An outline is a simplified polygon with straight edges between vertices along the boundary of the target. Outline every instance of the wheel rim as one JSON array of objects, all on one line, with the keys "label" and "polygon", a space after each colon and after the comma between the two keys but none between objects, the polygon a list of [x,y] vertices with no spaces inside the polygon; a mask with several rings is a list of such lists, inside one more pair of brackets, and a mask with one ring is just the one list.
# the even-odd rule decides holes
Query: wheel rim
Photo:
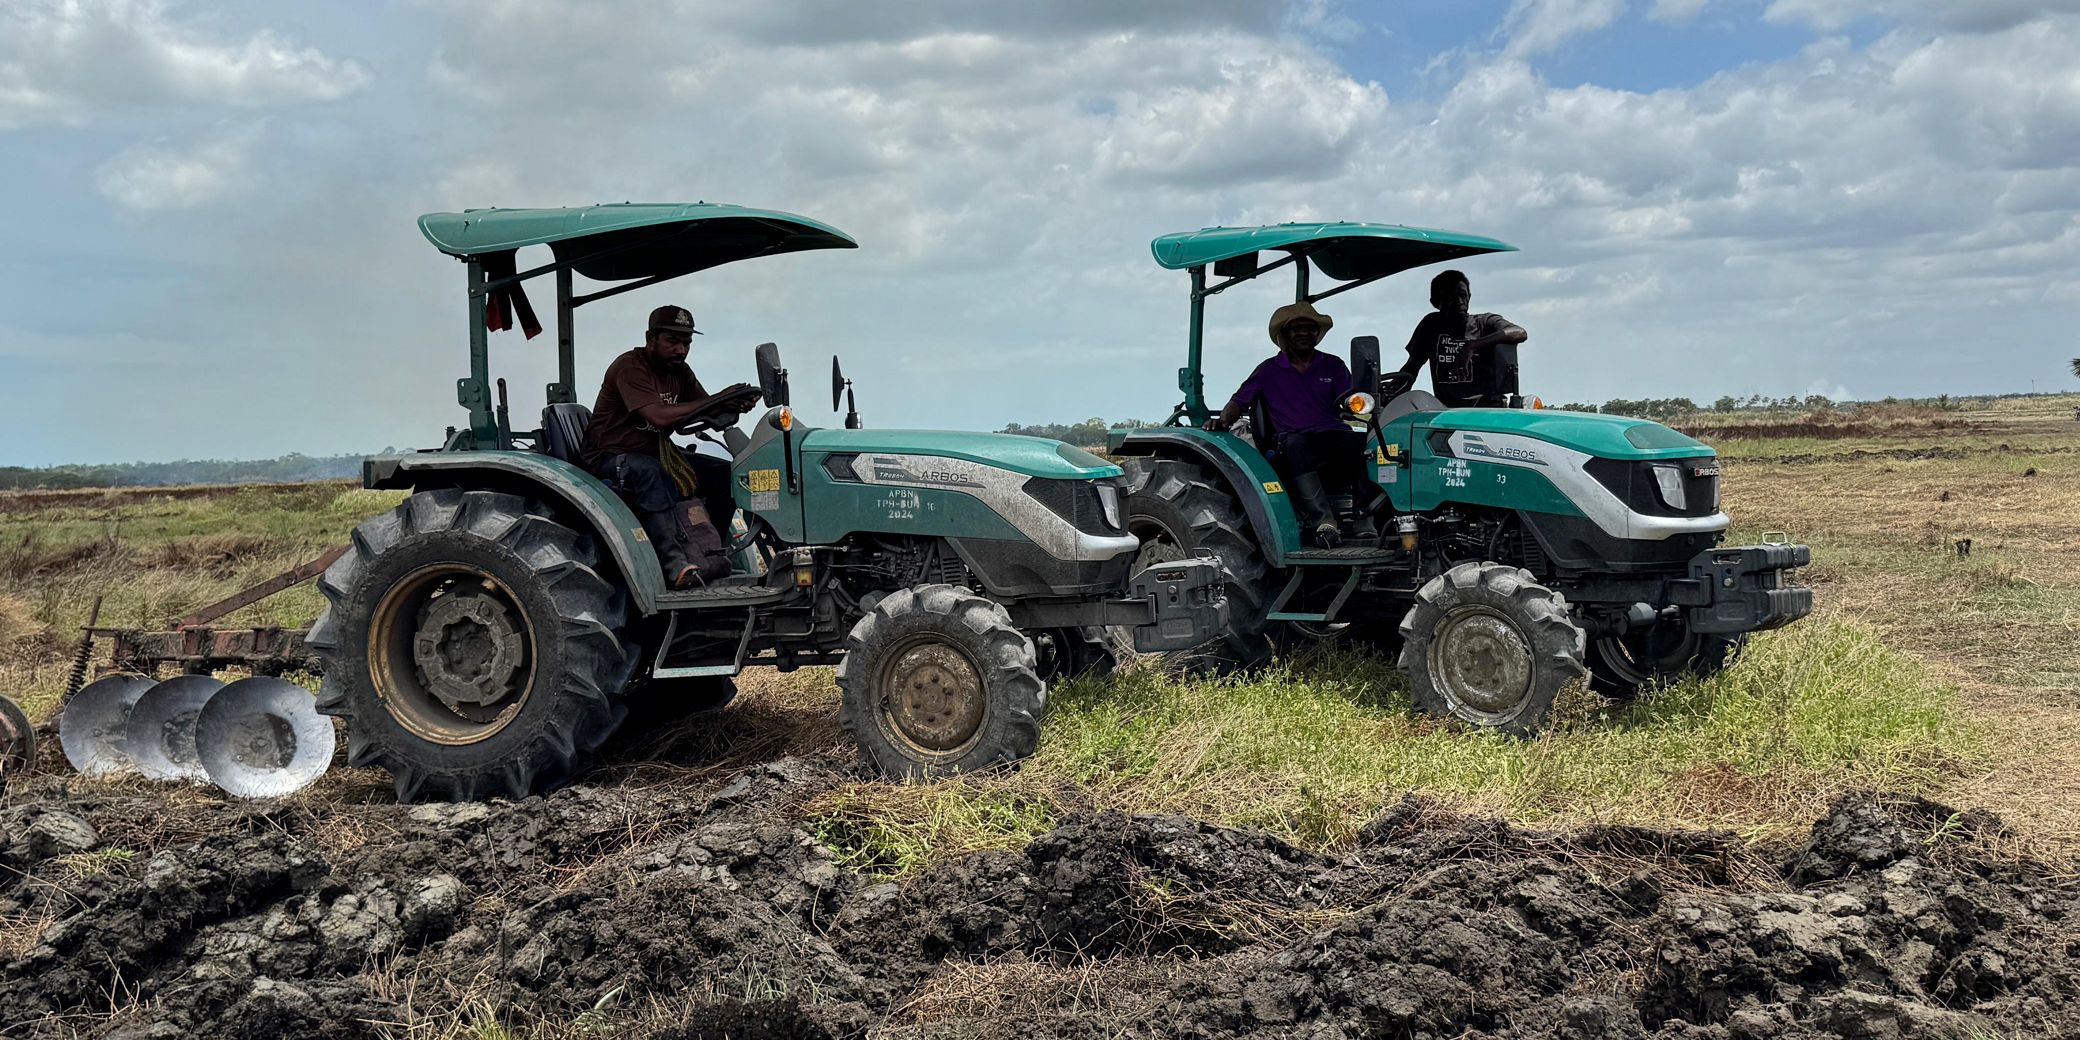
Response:
[{"label": "wheel rim", "polygon": [[1052,683],[1059,677],[1064,677],[1074,662],[1074,650],[1070,641],[1074,636],[1074,631],[1067,629],[1044,629],[1028,635],[1034,645],[1036,660],[1036,673],[1043,681]]},{"label": "wheel rim", "polygon": [[1185,559],[1189,556],[1180,538],[1165,524],[1155,518],[1144,515],[1129,516],[1128,531],[1142,542],[1133,567],[1136,572],[1151,566]]},{"label": "wheel rim", "polygon": [[422,739],[449,745],[465,745],[485,740],[504,729],[526,704],[534,684],[531,624],[511,589],[484,570],[460,564],[438,564],[414,571],[390,586],[376,606],[369,634],[370,673],[378,696],[398,723]]},{"label": "wheel rim", "polygon": [[1697,653],[1701,641],[1695,633],[1684,630],[1683,635],[1667,647],[1657,647],[1654,635],[1658,628],[1641,632],[1596,640],[1595,650],[1602,664],[1616,677],[1630,685],[1643,685],[1686,670]]},{"label": "wheel rim", "polygon": [[1531,641],[1516,623],[1501,612],[1484,606],[1461,607],[1445,615],[1429,645],[1427,659],[1432,680],[1458,715],[1483,722],[1509,719],[1521,709],[1532,691],[1534,667]]},{"label": "wheel rim", "polygon": [[888,736],[911,749],[917,756],[932,759],[955,759],[979,740],[988,701],[979,664],[962,648],[934,635],[919,635],[900,643],[884,660],[877,674],[883,724]]}]

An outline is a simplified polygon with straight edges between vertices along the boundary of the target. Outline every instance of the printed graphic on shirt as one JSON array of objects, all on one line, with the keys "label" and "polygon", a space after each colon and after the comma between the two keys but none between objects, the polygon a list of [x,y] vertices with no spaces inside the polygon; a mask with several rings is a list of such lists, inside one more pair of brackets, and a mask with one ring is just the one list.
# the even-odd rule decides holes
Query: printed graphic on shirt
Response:
[{"label": "printed graphic on shirt", "polygon": [[1435,382],[1442,384],[1462,384],[1471,382],[1473,377],[1471,353],[1465,339],[1440,335],[1437,339],[1432,363]]},{"label": "printed graphic on shirt", "polygon": [[[661,404],[672,405],[678,403],[678,395],[676,391],[664,391],[657,394]],[[636,425],[639,430],[647,432],[658,432],[657,428],[646,421],[642,420],[639,412],[633,413],[637,418]]]}]

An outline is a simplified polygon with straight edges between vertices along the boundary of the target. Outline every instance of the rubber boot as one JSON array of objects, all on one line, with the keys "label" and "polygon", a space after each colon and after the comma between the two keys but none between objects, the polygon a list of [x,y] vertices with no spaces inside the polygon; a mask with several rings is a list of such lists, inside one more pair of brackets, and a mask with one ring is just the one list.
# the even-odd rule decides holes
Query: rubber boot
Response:
[{"label": "rubber boot", "polygon": [[1333,507],[1318,473],[1309,472],[1297,475],[1288,482],[1302,531],[1312,531],[1315,543],[1322,548],[1334,548],[1341,539]]},{"label": "rubber boot", "polygon": [[679,522],[672,511],[640,512],[641,523],[659,558],[667,586],[673,589],[685,588],[698,580],[698,568],[688,561],[679,532]]},{"label": "rubber boot", "polygon": [[1377,542],[1380,533],[1374,515],[1380,505],[1387,497],[1378,487],[1369,481],[1364,481],[1356,493],[1357,500],[1352,523],[1353,540]]}]

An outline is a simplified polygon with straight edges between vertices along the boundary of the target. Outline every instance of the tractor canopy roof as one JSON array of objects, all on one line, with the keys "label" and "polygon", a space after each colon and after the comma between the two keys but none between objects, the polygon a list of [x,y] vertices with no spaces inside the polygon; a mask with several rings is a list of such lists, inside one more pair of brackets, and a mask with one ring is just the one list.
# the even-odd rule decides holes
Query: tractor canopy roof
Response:
[{"label": "tractor canopy roof", "polygon": [[1273,249],[1305,254],[1323,274],[1338,281],[1371,280],[1421,266],[1483,253],[1515,251],[1515,247],[1492,238],[1458,232],[1374,223],[1333,222],[1329,223],[1292,223],[1251,227],[1218,227],[1157,237],[1150,246],[1157,262],[1166,269],[1189,269]]},{"label": "tractor canopy roof", "polygon": [[550,209],[472,209],[457,213],[430,213],[417,220],[423,235],[442,252],[459,257],[478,257],[511,252],[523,246],[550,245],[559,265],[568,265],[579,274],[597,281],[671,278],[741,260],[803,250],[858,247],[850,236],[821,222],[786,212],[707,203],[625,203]]}]

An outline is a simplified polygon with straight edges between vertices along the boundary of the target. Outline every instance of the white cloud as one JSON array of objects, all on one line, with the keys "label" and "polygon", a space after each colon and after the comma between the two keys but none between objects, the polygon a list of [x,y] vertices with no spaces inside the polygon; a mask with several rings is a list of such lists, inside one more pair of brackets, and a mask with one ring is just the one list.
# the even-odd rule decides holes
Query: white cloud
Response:
[{"label": "white cloud", "polygon": [[259,127],[221,129],[193,145],[177,146],[162,140],[134,145],[94,170],[94,186],[103,196],[130,210],[149,211],[193,208],[213,202],[248,183],[249,166]]},{"label": "white cloud", "polygon": [[1550,51],[1572,39],[1609,27],[1626,9],[1626,0],[1514,0],[1501,29],[1507,40],[1507,54],[1522,56]]},{"label": "white cloud", "polygon": [[[153,143],[109,163],[102,189],[130,206],[166,206],[150,225],[168,252],[212,243],[222,270],[196,279],[174,339],[262,343],[312,388],[210,423],[248,423],[257,444],[315,399],[345,403],[335,439],[302,450],[424,441],[454,417],[449,381],[460,361],[460,272],[421,243],[409,221],[420,209],[695,198],[774,206],[820,217],[856,235],[863,248],[739,264],[585,308],[579,362],[590,380],[651,305],[687,303],[710,333],[697,360],[727,382],[746,376],[750,343],[779,341],[799,372],[841,348],[872,419],[960,426],[1166,412],[1182,347],[1184,279],[1149,262],[1149,237],[1207,225],[1340,217],[1464,228],[1518,242],[1524,254],[1468,260],[1478,303],[1531,325],[1526,378],[1549,399],[1771,393],[1847,385],[1873,394],[2012,389],[2025,361],[1993,352],[1959,376],[1955,351],[2022,307],[2050,328],[2080,322],[2080,197],[2079,19],[2060,14],[1967,33],[1923,21],[1869,40],[1837,37],[1683,87],[1648,92],[1550,82],[1538,56],[1607,25],[1622,3],[1519,4],[1497,53],[1454,56],[1438,97],[1395,98],[1341,67],[1308,30],[1334,7],[1208,3],[1174,24],[1131,5],[1076,5],[1045,27],[1011,5],[960,4],[928,19],[861,20],[850,5],[743,10],[675,0],[604,4],[427,0],[426,48],[388,56],[434,72],[407,109],[386,98],[319,150],[310,123],[279,118],[240,163],[209,136]],[[1281,290],[1252,284],[1221,295],[1210,312],[1208,385],[1230,386],[1262,349],[1262,317]],[[1397,341],[1424,308],[1422,272],[1332,300],[1339,330]],[[504,336],[493,347],[521,415],[552,354]],[[180,213],[239,183],[261,161],[272,189],[250,207]],[[351,353],[310,314],[352,314]]]},{"label": "white cloud", "polygon": [[370,77],[365,68],[265,31],[228,39],[177,19],[162,0],[10,0],[0,11],[0,130],[49,123],[76,123],[106,108],[202,102],[252,107],[302,101],[330,101],[363,87]]},{"label": "white cloud", "polygon": [[1386,95],[1376,84],[1360,84],[1312,55],[1270,53],[1222,63],[1212,76],[1165,90],[1131,92],[1119,106],[1094,150],[1100,170],[1147,183],[1209,187],[1272,180],[1318,183],[1345,168],[1361,134],[1375,127],[1388,106]]},{"label": "white cloud", "polygon": [[2080,12],[2080,0],[1772,0],[1764,15],[1767,20],[1783,23],[1802,22],[1830,32],[1864,17],[1931,26],[1952,32],[1989,32],[2003,30],[2035,19]]},{"label": "white cloud", "polygon": [[1694,21],[1712,0],[1654,0],[1647,16],[1656,21],[1673,24],[1681,24]]}]

